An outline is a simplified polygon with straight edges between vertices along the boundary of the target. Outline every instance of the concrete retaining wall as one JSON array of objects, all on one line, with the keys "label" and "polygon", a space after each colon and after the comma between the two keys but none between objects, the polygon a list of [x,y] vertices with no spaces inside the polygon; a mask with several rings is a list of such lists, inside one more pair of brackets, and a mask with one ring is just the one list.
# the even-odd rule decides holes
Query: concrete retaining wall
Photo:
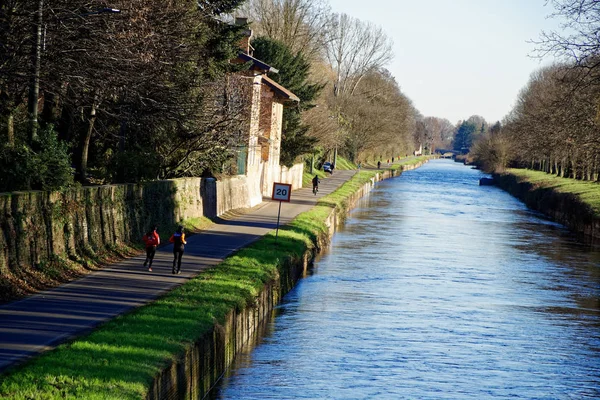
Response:
[{"label": "concrete retaining wall", "polygon": [[333,209],[325,221],[330,230],[326,235],[318,238],[315,247],[306,251],[300,260],[288,260],[278,281],[267,283],[256,299],[255,307],[249,307],[239,312],[232,311],[228,316],[224,325],[214,325],[211,330],[186,350],[183,354],[156,377],[147,398],[151,400],[166,399],[194,399],[203,398],[229,367],[242,347],[255,337],[258,331],[283,296],[294,287],[297,281],[306,275],[308,267],[314,259],[318,251],[328,244],[336,229],[345,219],[348,211],[352,209],[358,200],[371,190],[378,181],[400,175],[403,170],[415,169],[423,164],[422,163],[394,171],[386,171],[378,174],[346,200],[346,209]]}]

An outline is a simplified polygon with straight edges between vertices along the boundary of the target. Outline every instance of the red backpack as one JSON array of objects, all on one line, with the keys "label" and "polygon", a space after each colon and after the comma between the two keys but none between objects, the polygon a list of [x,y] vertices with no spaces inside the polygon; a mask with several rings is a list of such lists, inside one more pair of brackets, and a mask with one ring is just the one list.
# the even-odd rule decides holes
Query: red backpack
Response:
[{"label": "red backpack", "polygon": [[159,245],[158,244],[158,240],[154,232],[152,232],[152,233],[144,235],[143,239],[146,245],[146,247],[155,246]]}]

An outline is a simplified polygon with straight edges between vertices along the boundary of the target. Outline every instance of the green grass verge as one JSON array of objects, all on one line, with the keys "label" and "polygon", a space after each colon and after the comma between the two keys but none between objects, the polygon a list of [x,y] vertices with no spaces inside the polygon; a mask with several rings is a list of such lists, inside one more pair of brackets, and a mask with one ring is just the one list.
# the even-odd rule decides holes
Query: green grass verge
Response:
[{"label": "green grass verge", "polygon": [[593,210],[596,217],[600,217],[600,184],[597,182],[582,181],[568,178],[563,178],[550,174],[544,172],[525,169],[509,169],[507,172],[516,176],[522,181],[526,181],[540,188],[551,189],[563,193],[570,193],[575,195],[583,202],[589,205]]},{"label": "green grass verge", "polygon": [[354,163],[347,159],[343,157],[338,155],[337,157],[335,169],[338,170],[353,170],[357,169],[357,167]]},{"label": "green grass verge", "polygon": [[413,158],[400,160],[399,162],[394,163],[390,165],[390,166],[386,168],[392,170],[397,170],[409,165],[415,165],[426,161],[430,159],[436,157],[427,155],[428,156],[421,156]]},{"label": "green grass verge", "polygon": [[0,376],[0,399],[143,399],[153,379],[170,361],[176,359],[187,347],[211,328],[215,322],[223,323],[226,315],[233,308],[242,309],[251,304],[266,283],[278,277],[279,271],[286,259],[301,257],[306,249],[313,247],[317,236],[326,232],[325,219],[335,206],[345,207],[345,199],[375,175],[376,171],[361,171],[334,193],[321,199],[313,209],[300,215],[290,224],[280,229],[277,246],[272,233],[229,257],[216,267],[206,271],[152,303],[111,320],[90,334],[58,347]]},{"label": "green grass verge", "polygon": [[315,167],[313,175],[310,173],[310,169],[308,172],[306,170],[303,174],[303,187],[308,187],[312,188],[312,180],[316,174],[317,175],[318,175],[320,179],[323,179],[330,175],[321,170],[317,170]]},{"label": "green grass verge", "polygon": [[361,187],[377,174],[378,171],[372,170],[361,170],[354,175],[352,179],[347,182],[334,192],[318,200],[317,206],[324,206],[330,208],[338,207],[339,209],[346,210],[346,200]]}]

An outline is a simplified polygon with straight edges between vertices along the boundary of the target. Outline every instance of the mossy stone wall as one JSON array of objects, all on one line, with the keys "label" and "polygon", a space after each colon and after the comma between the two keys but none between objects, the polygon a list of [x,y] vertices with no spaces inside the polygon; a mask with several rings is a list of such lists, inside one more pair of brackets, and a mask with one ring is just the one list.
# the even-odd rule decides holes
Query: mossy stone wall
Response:
[{"label": "mossy stone wall", "polygon": [[156,181],[142,184],[111,185],[79,188],[60,193],[54,192],[17,192],[0,194],[0,275],[24,266],[32,267],[55,256],[70,257],[90,256],[101,249],[121,243],[139,243],[145,231],[153,224],[170,227],[188,216],[203,216],[203,197],[207,191],[214,190],[214,182],[206,182],[199,178]]}]

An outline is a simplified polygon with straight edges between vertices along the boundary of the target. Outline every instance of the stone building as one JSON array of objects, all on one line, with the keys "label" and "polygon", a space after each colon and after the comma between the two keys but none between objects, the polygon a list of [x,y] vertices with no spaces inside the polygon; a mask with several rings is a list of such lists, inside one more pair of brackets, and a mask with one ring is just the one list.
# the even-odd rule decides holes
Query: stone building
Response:
[{"label": "stone building", "polygon": [[[291,183],[293,189],[301,188],[302,184],[303,165],[299,164],[289,168],[280,165],[280,154],[282,134],[282,119],[284,107],[299,102],[299,98],[291,92],[268,77],[268,72],[277,73],[277,69],[253,57],[250,42],[252,35],[252,31],[248,30],[240,45],[240,54],[231,62],[238,63],[247,63],[251,66],[243,73],[248,79],[248,84],[252,85],[249,116],[249,136],[247,148],[242,150],[238,162],[238,173],[246,177],[251,207],[262,201],[263,196],[270,197],[272,194],[273,182]],[[247,21],[242,18],[236,18],[236,24],[243,24]]]}]

